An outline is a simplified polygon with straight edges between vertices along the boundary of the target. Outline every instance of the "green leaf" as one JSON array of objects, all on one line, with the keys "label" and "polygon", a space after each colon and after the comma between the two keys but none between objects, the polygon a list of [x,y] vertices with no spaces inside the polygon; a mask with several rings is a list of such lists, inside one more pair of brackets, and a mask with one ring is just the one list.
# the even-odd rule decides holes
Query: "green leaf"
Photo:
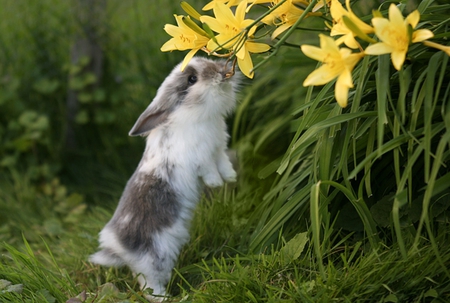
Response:
[{"label": "green leaf", "polygon": [[49,95],[53,93],[59,88],[60,84],[61,83],[57,80],[53,80],[46,78],[42,78],[38,80],[33,84],[33,89],[40,93],[45,95]]},{"label": "green leaf", "polygon": [[106,97],[106,93],[105,90],[101,89],[96,89],[93,94],[93,99],[97,102],[99,103],[105,101]]},{"label": "green leaf", "polygon": [[213,39],[213,40],[217,45],[218,43],[213,32],[209,26],[205,23],[202,23],[202,27],[206,33],[209,38]]},{"label": "green leaf", "polygon": [[389,55],[380,55],[378,59],[378,68],[375,74],[376,80],[377,101],[378,121],[377,135],[378,149],[378,155],[381,156],[381,148],[383,144],[384,132],[384,128],[387,123],[387,117],[386,113],[387,109],[387,93],[389,88],[390,66],[390,59]]},{"label": "green leaf", "polygon": [[424,295],[424,297],[429,297],[438,298],[439,294],[438,293],[435,289],[429,289]]},{"label": "green leaf", "polygon": [[81,92],[77,94],[77,97],[80,103],[88,103],[92,101],[93,97],[91,93],[89,92]]},{"label": "green leaf", "polygon": [[285,265],[299,258],[300,255],[303,251],[305,246],[308,241],[307,232],[302,232],[304,233],[299,233],[293,238],[288,242],[287,242],[285,246],[281,248],[280,253],[282,257],[283,263]]},{"label": "green leaf", "polygon": [[84,88],[85,86],[85,84],[82,77],[80,76],[74,76],[69,79],[69,88],[73,90],[80,90]]},{"label": "green leaf", "polygon": [[277,172],[277,173],[282,174],[287,167],[293,154],[296,150],[304,148],[307,143],[311,143],[315,142],[315,137],[321,130],[343,123],[347,122],[351,120],[364,117],[368,117],[376,115],[376,113],[367,111],[366,112],[362,112],[343,114],[332,118],[326,119],[314,124],[305,132],[304,132],[296,142],[292,144],[291,150],[285,156]]},{"label": "green leaf", "polygon": [[34,111],[28,110],[30,111],[26,111],[21,114],[18,120],[20,124],[24,126],[28,126],[32,124],[37,118],[39,114]]},{"label": "green leaf", "polygon": [[392,294],[388,295],[388,296],[384,298],[383,302],[388,302],[397,303],[398,301],[398,299],[396,295]]},{"label": "green leaf", "polygon": [[83,110],[82,110],[78,112],[75,118],[75,122],[78,124],[85,124],[89,122],[89,117],[87,111]]},{"label": "green leaf", "polygon": [[310,209],[311,227],[313,243],[314,250],[322,277],[325,278],[326,276],[325,268],[322,261],[323,257],[321,245],[321,234],[322,218],[320,215],[320,208],[319,204],[320,204],[319,200],[320,188],[321,182],[320,181],[311,186],[310,193]]}]

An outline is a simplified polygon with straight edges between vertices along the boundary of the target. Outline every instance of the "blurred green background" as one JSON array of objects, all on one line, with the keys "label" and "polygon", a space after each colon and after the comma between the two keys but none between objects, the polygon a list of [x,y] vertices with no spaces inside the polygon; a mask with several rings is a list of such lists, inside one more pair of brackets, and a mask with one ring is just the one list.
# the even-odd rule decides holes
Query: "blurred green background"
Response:
[{"label": "blurred green background", "polygon": [[182,53],[163,53],[158,50],[168,37],[163,30],[164,24],[173,22],[173,13],[181,13],[178,2],[152,1],[45,1],[2,1],[0,12],[0,168],[3,179],[16,173],[36,184],[45,184],[57,177],[73,191],[80,191],[86,194],[86,198],[92,203],[123,182],[134,169],[143,150],[143,139],[128,137],[127,133],[140,113],[151,101],[159,85],[173,67],[183,57]]}]

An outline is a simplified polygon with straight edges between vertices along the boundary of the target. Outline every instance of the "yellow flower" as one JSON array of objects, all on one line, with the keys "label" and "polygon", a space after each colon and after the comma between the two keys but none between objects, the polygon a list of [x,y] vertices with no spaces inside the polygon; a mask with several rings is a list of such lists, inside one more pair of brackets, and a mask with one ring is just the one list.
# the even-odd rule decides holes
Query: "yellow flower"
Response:
[{"label": "yellow flower", "polygon": [[[272,34],[271,38],[274,39],[279,35],[294,25],[299,18],[304,12],[304,10],[297,7],[295,4],[309,4],[303,0],[287,0],[265,17],[261,21],[266,24],[272,24],[277,26],[277,28]],[[283,0],[276,0],[272,1],[272,7],[273,7],[280,3]],[[308,13],[308,16],[315,15],[322,15],[319,13]]]},{"label": "yellow flower", "polygon": [[434,42],[428,41],[423,41],[423,44],[430,47],[438,49],[445,52],[449,57],[450,55],[450,46],[445,46]]},{"label": "yellow flower", "polygon": [[245,12],[247,5],[247,1],[243,1],[238,5],[235,16],[229,7],[222,3],[216,3],[213,10],[215,17],[203,16],[199,19],[205,23],[214,31],[219,34],[213,39],[208,41],[207,48],[211,50],[222,49],[222,48],[233,51],[237,58],[238,65],[243,74],[250,78],[253,78],[253,65],[250,53],[261,53],[269,50],[270,46],[266,44],[252,42],[247,38],[252,36],[256,30],[256,26],[252,26],[246,34],[246,28],[250,26],[254,21],[250,19],[245,19]]},{"label": "yellow flower", "polygon": [[365,34],[373,33],[373,28],[362,21],[351,11],[349,0],[346,0],[346,6],[348,11],[344,9],[340,2],[337,0],[332,0],[330,10],[330,12],[334,22],[334,24],[331,30],[330,36],[342,35],[344,36],[337,40],[337,44],[345,43],[346,46],[355,49],[359,47],[358,43],[354,37],[358,35],[347,27],[342,17],[346,16],[359,30]]},{"label": "yellow flower", "polygon": [[315,60],[323,62],[323,65],[319,68],[311,73],[305,80],[303,84],[304,86],[317,85],[322,85],[331,81],[337,77],[337,81],[335,87],[335,96],[336,100],[341,107],[346,107],[348,96],[348,90],[353,87],[352,77],[351,73],[354,67],[364,55],[361,53],[353,53],[349,48],[343,48],[339,49],[338,45],[334,39],[320,33],[320,48],[308,45],[302,45],[301,48],[305,55]]},{"label": "yellow flower", "polygon": [[[313,7],[312,12],[316,12],[317,11],[323,7],[325,6],[323,5],[329,5],[329,3],[333,0],[318,0],[317,4]],[[307,4],[311,3],[312,0],[309,0],[309,3]]]},{"label": "yellow flower", "polygon": [[371,45],[366,48],[365,53],[371,55],[378,55],[391,53],[391,59],[394,66],[399,71],[405,60],[409,45],[411,43],[421,42],[434,36],[430,30],[426,29],[421,29],[413,31],[411,35],[409,30],[409,26],[414,30],[419,22],[420,16],[419,12],[416,10],[409,15],[404,19],[399,9],[394,3],[389,8],[389,19],[378,17],[371,19],[375,29],[375,33],[382,42]]},{"label": "yellow flower", "polygon": [[161,51],[184,50],[191,50],[185,57],[182,64],[181,68],[182,72],[186,66],[197,51],[203,47],[206,46],[210,38],[206,36],[202,35],[185,24],[183,20],[183,16],[174,15],[177,23],[179,27],[169,24],[165,25],[164,29],[169,35],[173,37],[168,41],[161,47]]},{"label": "yellow flower", "polygon": [[220,3],[227,4],[228,7],[235,6],[237,6],[241,0],[213,0],[206,5],[201,9],[205,11],[213,9],[216,3]]}]

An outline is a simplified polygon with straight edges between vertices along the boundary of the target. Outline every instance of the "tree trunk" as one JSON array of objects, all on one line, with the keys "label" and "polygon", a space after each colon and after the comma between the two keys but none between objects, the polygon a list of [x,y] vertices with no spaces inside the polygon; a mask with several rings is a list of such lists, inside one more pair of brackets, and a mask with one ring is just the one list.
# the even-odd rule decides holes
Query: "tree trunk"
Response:
[{"label": "tree trunk", "polygon": [[[101,43],[105,27],[104,24],[106,8],[106,0],[74,0],[74,11],[76,19],[80,26],[81,31],[74,39],[74,43],[71,50],[71,65],[77,65],[81,59],[85,57],[89,58],[89,62],[77,76],[87,73],[91,73],[95,75],[97,81],[91,87],[95,89],[100,85],[103,74],[103,64],[104,58]],[[66,136],[66,149],[72,149],[76,148],[75,119],[79,108],[78,91],[74,90],[69,87],[67,94],[67,113]],[[75,75],[69,75],[69,82],[71,77]]]}]

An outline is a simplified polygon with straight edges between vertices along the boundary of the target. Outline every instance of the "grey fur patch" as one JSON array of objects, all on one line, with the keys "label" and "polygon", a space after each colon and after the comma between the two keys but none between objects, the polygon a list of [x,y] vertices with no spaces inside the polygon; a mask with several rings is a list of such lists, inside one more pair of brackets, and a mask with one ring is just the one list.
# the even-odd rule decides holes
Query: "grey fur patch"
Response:
[{"label": "grey fur patch", "polygon": [[167,261],[166,257],[162,257],[158,255],[156,255],[153,261],[153,266],[155,270],[160,271],[164,271],[167,266],[165,263],[167,263],[168,259]]},{"label": "grey fur patch", "polygon": [[170,185],[165,181],[152,175],[146,175],[135,172],[127,184],[116,211],[113,217],[109,223],[117,235],[119,240],[123,246],[133,251],[145,252],[153,250],[153,235],[167,227],[173,225],[179,214],[179,203],[175,194]]},{"label": "grey fur patch", "polygon": [[221,61],[217,61],[211,62],[212,61],[207,61],[205,62],[205,66],[202,70],[202,74],[201,75],[202,79],[210,79],[214,77],[219,73],[221,73],[224,77],[225,71],[225,66],[221,64]]},{"label": "grey fur patch", "polygon": [[195,68],[191,66],[187,66],[183,72],[176,70],[176,81],[172,82],[165,87],[164,95],[166,100],[172,99],[175,97],[174,101],[180,104],[184,99],[184,97],[187,93],[188,89],[190,86],[188,80],[190,76],[198,76],[198,72]]}]

